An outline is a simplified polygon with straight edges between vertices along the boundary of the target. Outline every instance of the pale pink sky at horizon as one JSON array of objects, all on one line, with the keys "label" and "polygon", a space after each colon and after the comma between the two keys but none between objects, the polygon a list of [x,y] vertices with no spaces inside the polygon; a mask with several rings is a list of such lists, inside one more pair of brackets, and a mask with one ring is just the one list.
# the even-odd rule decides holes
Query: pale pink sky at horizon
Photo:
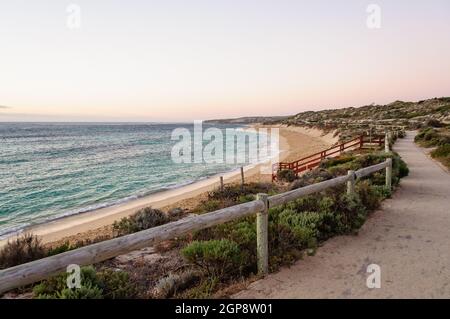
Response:
[{"label": "pale pink sky at horizon", "polygon": [[[309,110],[388,103],[397,100],[417,100],[450,95],[450,2],[446,0],[415,1],[399,0],[298,1],[290,0],[271,1],[157,0],[150,1],[62,0],[10,1],[0,0],[0,107],[0,121],[189,121],[203,119],[264,115],[287,115]],[[68,30],[66,8],[73,2],[81,7],[82,24],[79,30]],[[381,29],[367,29],[367,6],[373,2],[381,7]]]}]

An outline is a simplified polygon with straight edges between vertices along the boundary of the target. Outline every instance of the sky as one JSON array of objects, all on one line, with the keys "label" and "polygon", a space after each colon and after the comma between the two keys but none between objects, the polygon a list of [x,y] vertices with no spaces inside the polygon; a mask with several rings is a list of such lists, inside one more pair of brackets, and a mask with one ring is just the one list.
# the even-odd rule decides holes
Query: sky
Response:
[{"label": "sky", "polygon": [[[58,0],[0,0],[0,121],[156,121],[173,122],[260,115],[290,115],[303,111],[387,103],[397,100],[417,100],[450,95],[450,0],[347,0],[343,1],[329,0],[271,0],[74,0],[70,1]],[[370,4],[375,4],[381,12],[367,11]]]}]

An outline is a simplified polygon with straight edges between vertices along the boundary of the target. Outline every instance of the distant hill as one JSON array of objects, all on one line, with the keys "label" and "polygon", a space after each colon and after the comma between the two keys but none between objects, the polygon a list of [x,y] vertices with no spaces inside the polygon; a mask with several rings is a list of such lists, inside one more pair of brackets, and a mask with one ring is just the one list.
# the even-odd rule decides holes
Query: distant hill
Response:
[{"label": "distant hill", "polygon": [[369,105],[356,108],[353,107],[338,109],[318,111],[310,111],[299,113],[281,122],[286,124],[303,125],[316,124],[328,126],[337,127],[343,123],[351,123],[372,122],[372,124],[388,124],[412,126],[430,118],[436,119],[442,122],[450,122],[450,96],[443,98],[437,98],[415,102],[408,102],[398,101],[385,105]]},{"label": "distant hill", "polygon": [[356,134],[365,133],[369,128],[373,128],[376,132],[380,132],[387,126],[404,127],[408,129],[415,129],[419,128],[429,120],[434,119],[446,124],[450,124],[450,97],[444,97],[412,102],[396,101],[386,105],[369,105],[356,108],[352,107],[347,108],[317,111],[311,111],[303,112],[276,123],[280,124],[284,124],[288,125],[314,127],[329,131],[336,130],[342,139],[346,139]]},{"label": "distant hill", "polygon": [[284,124],[290,126],[302,126],[319,128],[325,131],[336,131],[342,139],[360,133],[365,132],[371,127],[375,129],[383,130],[387,126],[399,126],[411,129],[419,128],[426,122],[431,119],[437,120],[446,124],[450,124],[450,97],[444,97],[412,102],[396,101],[386,105],[368,105],[360,107],[350,107],[339,109],[333,109],[318,111],[305,111],[292,116],[276,117],[247,117],[235,119],[213,120],[212,123],[237,123],[251,124],[255,123],[272,124]]},{"label": "distant hill", "polygon": [[255,117],[245,117],[230,119],[217,119],[205,121],[205,123],[214,124],[249,124],[273,122],[277,122],[288,119],[291,116],[277,116],[267,117],[261,116],[257,116]]}]

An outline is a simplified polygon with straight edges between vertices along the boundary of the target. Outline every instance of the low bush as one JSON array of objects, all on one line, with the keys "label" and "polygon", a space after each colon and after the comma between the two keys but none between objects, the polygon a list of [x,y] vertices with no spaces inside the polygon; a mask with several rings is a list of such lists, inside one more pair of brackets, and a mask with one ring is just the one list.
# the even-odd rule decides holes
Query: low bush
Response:
[{"label": "low bush", "polygon": [[366,180],[364,181],[359,182],[361,183],[357,183],[355,190],[363,205],[369,210],[374,210],[379,208],[382,198],[383,200],[383,195],[368,181]]},{"label": "low bush", "polygon": [[443,123],[436,119],[429,119],[428,121],[427,119],[426,126],[436,128],[440,128],[446,126]]},{"label": "low bush", "polygon": [[430,127],[428,127],[419,131],[415,138],[415,142],[421,146],[425,147],[429,147],[440,146],[450,144],[450,136],[448,133],[448,129],[442,129],[438,130]]},{"label": "low bush", "polygon": [[397,163],[398,163],[398,176],[396,176],[400,179],[409,175],[409,169],[407,165],[404,161],[400,159]]},{"label": "low bush", "polygon": [[281,181],[292,182],[296,179],[296,175],[294,171],[289,169],[284,169],[286,170],[280,170],[277,175],[278,179]]},{"label": "low bush", "polygon": [[249,194],[245,195],[241,195],[238,200],[239,203],[245,203],[250,202],[254,200],[255,200],[256,196],[252,194]]},{"label": "low bush", "polygon": [[172,274],[172,273],[167,276],[160,279],[155,286],[153,292],[153,296],[157,298],[169,298],[176,294],[178,291],[182,291],[188,288],[200,280],[201,277],[199,272],[189,270],[178,274]]},{"label": "low bush", "polygon": [[367,216],[367,211],[358,196],[350,196],[346,194],[338,196],[333,207],[334,213],[338,221],[336,230],[335,231],[339,234],[348,234],[353,232],[361,227],[365,221]]},{"label": "low bush", "polygon": [[240,272],[243,261],[243,256],[238,244],[233,241],[224,239],[222,240],[196,241],[191,242],[189,245],[182,249],[182,254],[186,259],[189,262],[199,267],[207,273],[208,275],[218,277],[228,276]]},{"label": "low bush", "polygon": [[[313,170],[302,175],[295,181],[290,185],[290,189],[292,190],[316,183],[331,179],[342,174],[335,169],[334,171],[335,167],[332,167],[328,169],[319,169]],[[345,174],[347,174],[347,172],[344,168]],[[335,166],[338,167],[340,166]]]},{"label": "low bush", "polygon": [[230,184],[224,186],[223,190],[217,189],[208,193],[208,200],[230,200],[234,202],[238,202],[238,201],[241,196],[254,195],[261,193],[266,193],[271,194],[274,190],[274,185],[270,183],[250,183],[243,186],[236,184]]},{"label": "low bush", "polygon": [[250,273],[256,271],[256,220],[254,216],[251,216],[227,223],[218,225],[210,228],[198,231],[193,235],[193,239],[198,241],[217,240],[226,239],[237,243],[243,255],[245,255],[241,267],[242,273]]},{"label": "low bush", "polygon": [[217,189],[208,193],[208,199],[204,200],[192,210],[193,213],[202,214],[239,204],[254,200],[256,194],[261,193],[273,194],[276,193],[276,187],[271,183],[250,183],[243,186],[236,184],[225,185],[223,190]]},{"label": "low bush", "polygon": [[440,146],[436,149],[431,152],[431,156],[436,159],[443,163],[446,167],[450,168],[450,144],[445,144],[447,145],[442,145]]},{"label": "low bush", "polygon": [[442,145],[440,146],[436,149],[431,152],[431,156],[434,158],[446,157],[450,156],[450,144],[445,144],[447,145]]},{"label": "low bush", "polygon": [[435,129],[428,127],[419,131],[415,138],[415,142],[424,147],[438,147],[431,152],[431,156],[441,162],[446,166],[450,168],[450,132],[448,127],[446,128]]},{"label": "low bush", "polygon": [[129,217],[124,217],[119,221],[113,223],[113,229],[115,236],[121,236],[132,233],[158,226],[169,222],[168,216],[163,212],[157,209],[154,209],[150,207],[147,207],[140,210],[134,214]]},{"label": "low bush", "polygon": [[29,262],[46,257],[47,253],[44,247],[40,241],[37,237],[30,234],[26,234],[22,236],[7,242],[7,243],[0,251],[0,269],[9,268],[21,264]]},{"label": "low bush", "polygon": [[201,201],[193,210],[193,213],[198,214],[202,214],[210,212],[224,208],[235,205],[234,201],[228,200],[210,199],[209,199]]},{"label": "low bush", "polygon": [[293,235],[294,242],[292,244],[296,246],[295,248],[303,249],[304,248],[315,248],[317,244],[317,238],[319,234],[318,228],[321,222],[321,217],[319,213],[313,212],[297,212],[293,210],[287,209],[280,213],[278,218],[278,222],[281,226],[285,227],[291,231]]},{"label": "low bush", "polygon": [[68,274],[66,273],[53,277],[40,283],[33,288],[34,297],[40,299],[124,299],[136,297],[137,292],[136,287],[130,283],[128,274],[122,271],[104,270],[98,272],[91,266],[81,268],[81,288],[69,288],[67,284]]},{"label": "low bush", "polygon": [[69,243],[70,242],[66,242],[58,246],[50,248],[47,252],[47,255],[50,256],[57,255],[74,249],[77,248]]},{"label": "low bush", "polygon": [[327,159],[321,162],[319,167],[321,168],[325,168],[326,169],[335,166],[347,163],[353,161],[355,157],[349,154],[344,154],[346,155],[339,156],[339,157]]}]

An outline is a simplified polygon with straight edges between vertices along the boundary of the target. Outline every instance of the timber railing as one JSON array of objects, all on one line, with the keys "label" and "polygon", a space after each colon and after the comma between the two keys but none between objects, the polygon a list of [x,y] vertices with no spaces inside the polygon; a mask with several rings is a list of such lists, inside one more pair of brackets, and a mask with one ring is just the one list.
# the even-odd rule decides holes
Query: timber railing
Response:
[{"label": "timber railing", "polygon": [[262,275],[268,274],[268,220],[269,208],[284,204],[310,194],[316,193],[347,183],[347,193],[351,195],[355,192],[355,179],[364,177],[386,168],[386,186],[391,190],[392,170],[392,159],[387,159],[386,161],[376,165],[361,169],[355,172],[351,171],[346,175],[287,192],[271,196],[260,193],[254,201],[226,208],[205,214],[187,218],[160,226],[87,246],[6,269],[0,271],[0,294],[9,290],[31,284],[48,278],[56,274],[66,271],[68,266],[73,264],[81,266],[94,264],[103,261],[171,239],[196,231],[256,214],[258,272]]},{"label": "timber railing", "polygon": [[366,136],[362,135],[350,140],[342,143],[317,153],[313,154],[292,162],[281,162],[272,165],[272,181],[276,180],[279,172],[285,170],[290,170],[294,172],[296,176],[306,171],[311,170],[319,165],[323,160],[340,155],[344,152],[350,150],[356,150],[365,148],[382,147],[385,143],[386,139],[383,135],[375,136]]}]

